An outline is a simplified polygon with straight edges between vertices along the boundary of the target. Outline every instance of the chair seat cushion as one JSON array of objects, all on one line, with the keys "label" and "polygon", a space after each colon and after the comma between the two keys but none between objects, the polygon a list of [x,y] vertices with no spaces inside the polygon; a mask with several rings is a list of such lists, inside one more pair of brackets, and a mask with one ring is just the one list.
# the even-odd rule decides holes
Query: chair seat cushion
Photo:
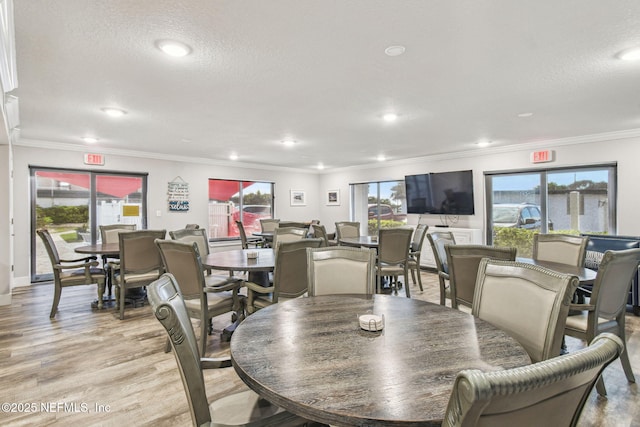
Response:
[{"label": "chair seat cushion", "polygon": [[210,287],[215,287],[225,285],[231,282],[239,281],[240,279],[227,275],[205,275],[205,286]]},{"label": "chair seat cushion", "polygon": [[[158,269],[150,272],[138,274],[125,274],[124,277],[127,283],[131,285],[137,283],[141,283],[150,282],[154,280],[158,279],[161,273]],[[120,284],[122,280],[122,275],[118,273],[115,277],[116,284]]]},{"label": "chair seat cushion", "polygon": [[[223,292],[215,293],[207,293],[208,311],[216,311],[216,309],[224,309],[230,312],[234,302],[233,299],[232,292],[228,291]],[[186,299],[185,304],[189,310],[193,310],[197,311],[200,310],[200,301],[199,297],[194,299]]]},{"label": "chair seat cushion", "polygon": [[[581,312],[581,314],[574,315],[568,316],[566,322],[565,329],[573,330],[579,332],[587,332],[587,322],[588,316],[587,312]],[[602,318],[598,318],[598,327],[599,331],[596,331],[596,334],[602,331],[613,330],[617,328],[617,324],[616,320],[610,320]]]},{"label": "chair seat cushion", "polygon": [[[66,286],[76,284],[82,284],[86,283],[84,278],[85,278],[85,269],[76,269],[78,270],[64,271],[60,273],[60,282],[62,286]],[[90,273],[93,283],[101,283],[105,281],[105,271],[100,268],[91,268]]]}]

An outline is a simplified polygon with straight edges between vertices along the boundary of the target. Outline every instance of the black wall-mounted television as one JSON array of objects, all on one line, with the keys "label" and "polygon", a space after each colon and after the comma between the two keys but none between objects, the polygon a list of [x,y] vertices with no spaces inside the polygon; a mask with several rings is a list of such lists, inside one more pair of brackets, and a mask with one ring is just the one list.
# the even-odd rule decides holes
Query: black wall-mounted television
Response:
[{"label": "black wall-mounted television", "polygon": [[405,176],[405,180],[407,207],[407,212],[411,214],[435,214],[458,215],[474,215],[473,175],[471,170],[461,171],[412,175]]}]

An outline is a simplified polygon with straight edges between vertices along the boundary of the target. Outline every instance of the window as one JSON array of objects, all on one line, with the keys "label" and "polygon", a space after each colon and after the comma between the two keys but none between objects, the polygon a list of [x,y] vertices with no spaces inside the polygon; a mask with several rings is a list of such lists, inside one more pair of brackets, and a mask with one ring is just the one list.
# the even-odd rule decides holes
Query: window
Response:
[{"label": "window", "polygon": [[616,164],[608,164],[570,168],[547,169],[531,171],[489,172],[485,173],[485,180],[487,199],[487,243],[503,246],[514,246],[518,248],[518,256],[527,257],[531,255],[531,248],[534,234],[552,232],[570,234],[592,233],[615,234],[616,230],[616,187]]},{"label": "window", "polygon": [[95,243],[100,240],[99,226],[110,224],[135,224],[138,229],[146,228],[146,192],[147,178],[146,174],[96,172],[83,170],[68,170],[32,167],[30,171],[31,183],[31,211],[32,225],[31,278],[33,282],[51,280],[53,276],[50,263],[43,243],[34,230],[44,227],[48,229],[56,241],[56,246],[62,259],[75,259],[80,257],[74,251],[74,247]]},{"label": "window", "polygon": [[241,221],[247,234],[261,231],[260,218],[273,218],[273,183],[265,182],[209,179],[209,217],[208,232],[211,239],[218,239],[239,238],[239,233],[235,221]]},{"label": "window", "polygon": [[[351,205],[352,209],[351,220],[360,222],[362,225],[367,224],[366,235],[376,235],[380,228],[391,228],[406,225],[406,199],[404,181],[384,181],[382,182],[376,182],[357,184],[351,184]],[[364,233],[363,229],[360,233]]]}]

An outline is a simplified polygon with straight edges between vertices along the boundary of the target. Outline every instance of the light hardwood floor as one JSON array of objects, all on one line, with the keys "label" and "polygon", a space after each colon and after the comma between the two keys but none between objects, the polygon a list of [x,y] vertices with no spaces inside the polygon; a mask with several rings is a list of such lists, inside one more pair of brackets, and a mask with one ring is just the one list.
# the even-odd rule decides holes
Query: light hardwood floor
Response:
[{"label": "light hardwood floor", "polygon": [[[14,290],[12,305],[0,307],[0,403],[13,403],[15,407],[35,403],[36,412],[0,413],[0,426],[50,425],[55,426],[117,426],[130,425],[191,426],[186,398],[173,354],[163,352],[166,334],[147,306],[125,310],[125,321],[118,320],[113,309],[97,311],[89,306],[96,293],[95,287],[84,286],[64,289],[56,319],[48,318],[52,295],[52,284],[41,284]],[[637,384],[630,384],[626,381],[619,361],[615,361],[605,372],[605,381],[609,395],[607,399],[600,398],[593,391],[581,418],[579,426],[640,426],[640,398]],[[232,368],[204,371],[210,400],[246,387],[237,377]],[[627,318],[627,333],[631,361],[635,374],[640,376],[640,318],[629,314]],[[431,272],[423,272],[424,293],[411,284],[412,297],[438,302],[437,278]],[[208,356],[228,353],[228,344],[219,342],[219,332],[230,321],[227,315],[215,319],[215,332],[209,339]],[[585,345],[572,338],[566,339],[570,351]],[[45,412],[42,404],[49,407],[49,412]],[[402,290],[397,297],[405,298]]]}]

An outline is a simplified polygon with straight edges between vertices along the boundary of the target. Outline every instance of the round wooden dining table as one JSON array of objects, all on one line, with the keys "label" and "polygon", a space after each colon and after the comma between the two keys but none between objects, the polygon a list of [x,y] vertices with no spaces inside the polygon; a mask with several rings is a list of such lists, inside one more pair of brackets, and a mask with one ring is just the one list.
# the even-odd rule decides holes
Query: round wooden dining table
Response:
[{"label": "round wooden dining table", "polygon": [[[368,298],[340,296],[323,296],[299,298],[266,307],[246,318],[235,331],[230,346],[233,365],[240,378],[259,395],[291,412],[315,421],[338,426],[439,426],[443,419],[456,375],[463,369],[500,370],[530,364],[530,358],[522,346],[510,336],[490,324],[463,312],[423,301],[387,295],[374,295]],[[370,314],[384,315],[384,328],[377,332],[364,331],[359,325],[359,315]]]}]

